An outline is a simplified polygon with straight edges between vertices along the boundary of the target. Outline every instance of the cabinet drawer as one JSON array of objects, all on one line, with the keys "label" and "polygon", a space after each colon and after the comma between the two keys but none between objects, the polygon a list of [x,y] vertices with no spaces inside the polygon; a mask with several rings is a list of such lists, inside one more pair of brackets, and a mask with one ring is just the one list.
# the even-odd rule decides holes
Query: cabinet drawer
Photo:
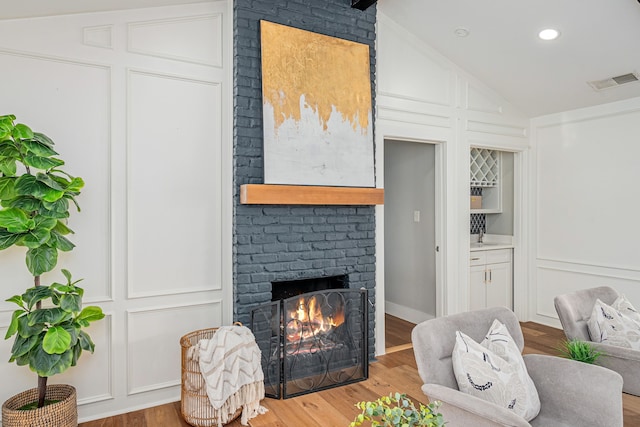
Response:
[{"label": "cabinet drawer", "polygon": [[485,251],[475,251],[470,253],[470,266],[485,265],[486,263],[486,256]]},{"label": "cabinet drawer", "polygon": [[500,263],[511,262],[511,258],[512,250],[510,249],[501,249],[499,250],[492,250],[484,251],[486,255],[486,264],[491,264]]}]

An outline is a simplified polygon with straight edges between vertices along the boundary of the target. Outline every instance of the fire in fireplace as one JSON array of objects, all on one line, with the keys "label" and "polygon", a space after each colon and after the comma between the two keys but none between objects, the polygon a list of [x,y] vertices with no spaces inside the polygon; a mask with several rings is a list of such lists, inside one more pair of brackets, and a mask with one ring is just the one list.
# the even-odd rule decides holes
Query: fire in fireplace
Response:
[{"label": "fire in fireplace", "polygon": [[262,363],[265,374],[265,389],[268,396],[278,398],[282,396],[286,398],[367,379],[368,374],[367,351],[367,290],[356,290],[345,288],[346,276],[333,277],[291,282],[275,282],[272,293],[275,299],[282,295],[286,297],[261,306],[253,310],[251,326],[262,353]]}]

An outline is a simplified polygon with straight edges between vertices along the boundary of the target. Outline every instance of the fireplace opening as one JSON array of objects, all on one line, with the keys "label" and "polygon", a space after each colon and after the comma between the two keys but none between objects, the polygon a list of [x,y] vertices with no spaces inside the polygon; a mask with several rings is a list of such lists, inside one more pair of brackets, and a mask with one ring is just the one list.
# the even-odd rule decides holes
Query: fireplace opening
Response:
[{"label": "fireplace opening", "polygon": [[333,289],[348,288],[348,275],[339,275],[337,276],[319,277],[285,281],[278,281],[272,282],[272,301],[277,301],[306,293],[329,289]]},{"label": "fireplace opening", "polygon": [[306,280],[273,282],[273,302],[262,305],[252,310],[251,327],[262,353],[262,364],[265,375],[265,390],[267,397],[286,398],[364,380],[368,377],[367,339],[368,335],[367,320],[367,291],[346,288],[348,281],[347,276],[336,276]]}]

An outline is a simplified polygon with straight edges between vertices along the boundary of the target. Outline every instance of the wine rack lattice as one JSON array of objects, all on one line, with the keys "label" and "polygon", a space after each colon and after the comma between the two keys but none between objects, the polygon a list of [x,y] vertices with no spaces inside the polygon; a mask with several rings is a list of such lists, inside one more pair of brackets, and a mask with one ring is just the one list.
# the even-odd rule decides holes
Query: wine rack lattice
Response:
[{"label": "wine rack lattice", "polygon": [[499,170],[498,153],[493,150],[477,148],[470,148],[470,185],[477,187],[494,187],[498,185]]}]

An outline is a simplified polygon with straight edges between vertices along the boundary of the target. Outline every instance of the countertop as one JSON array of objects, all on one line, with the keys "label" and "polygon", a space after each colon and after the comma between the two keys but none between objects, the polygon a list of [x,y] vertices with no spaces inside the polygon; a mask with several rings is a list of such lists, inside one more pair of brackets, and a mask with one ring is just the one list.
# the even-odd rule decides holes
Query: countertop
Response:
[{"label": "countertop", "polygon": [[511,249],[514,247],[512,242],[514,237],[510,236],[504,235],[499,235],[485,234],[483,237],[483,243],[477,243],[478,235],[471,235],[470,242],[470,252],[481,251],[503,249]]}]

